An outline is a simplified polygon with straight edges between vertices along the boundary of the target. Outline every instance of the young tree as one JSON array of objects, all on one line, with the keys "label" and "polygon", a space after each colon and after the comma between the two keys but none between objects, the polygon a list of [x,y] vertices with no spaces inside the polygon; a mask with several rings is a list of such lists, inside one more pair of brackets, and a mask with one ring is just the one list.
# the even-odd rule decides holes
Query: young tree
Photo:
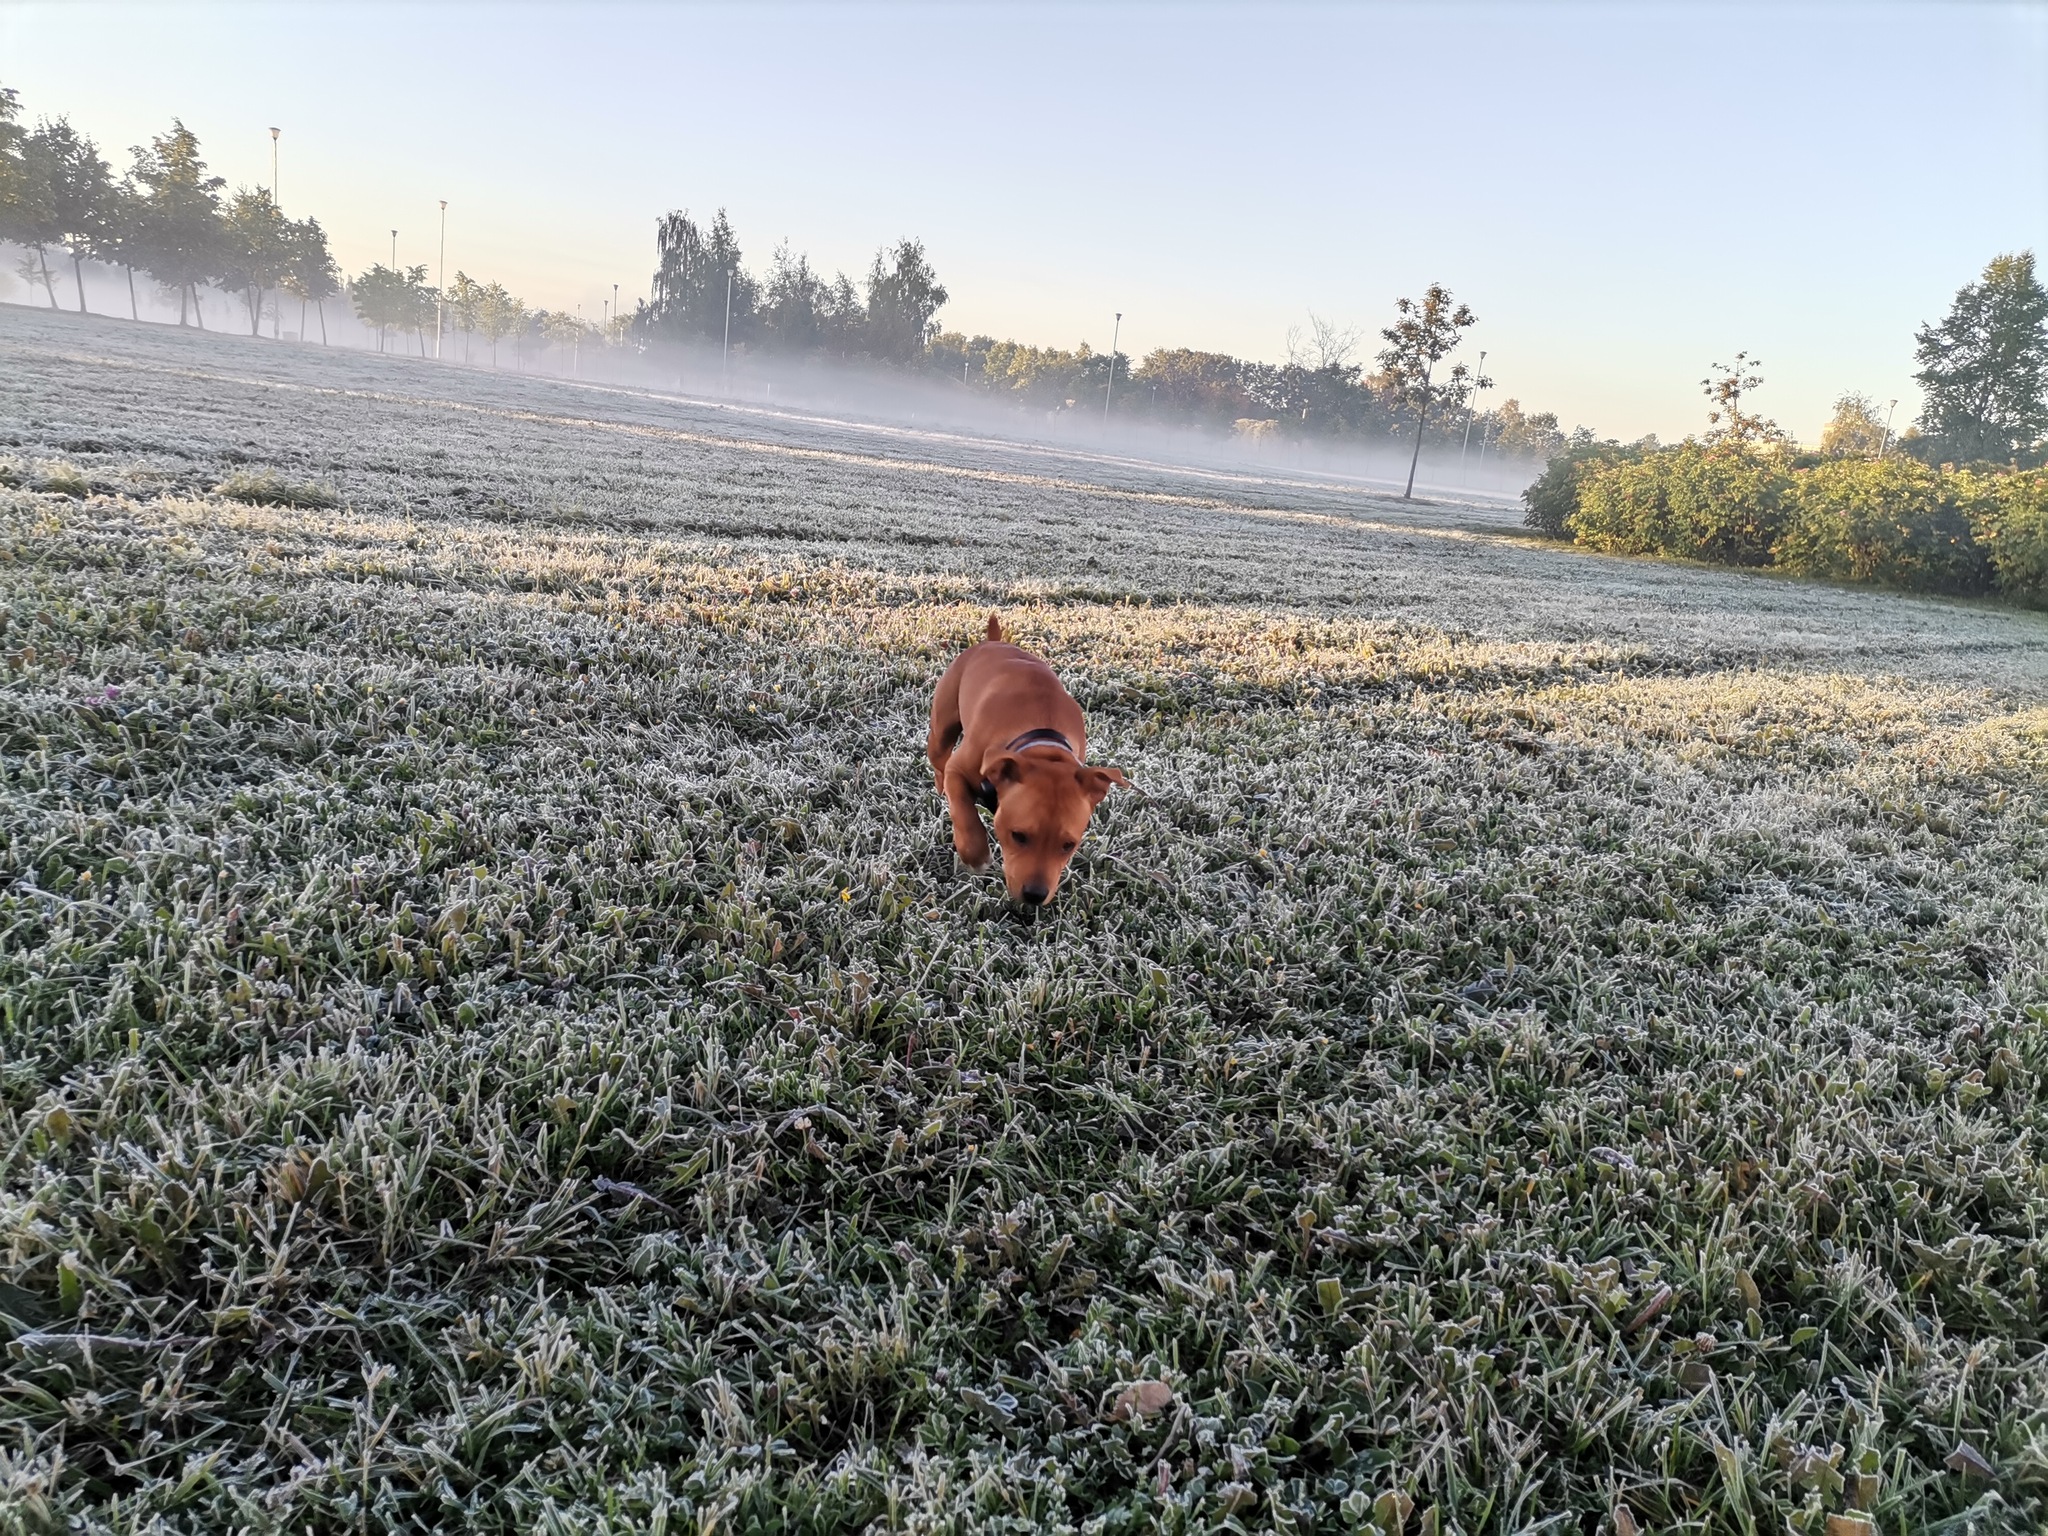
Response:
[{"label": "young tree", "polygon": [[891,250],[878,251],[867,280],[867,351],[880,360],[902,363],[912,361],[923,353],[936,329],[935,314],[950,299],[928,259],[921,241],[905,238]]},{"label": "young tree", "polygon": [[463,362],[469,362],[469,341],[478,328],[479,312],[486,289],[459,269],[448,292],[448,321],[464,338]]},{"label": "young tree", "polygon": [[196,136],[176,119],[170,131],[153,139],[148,147],[135,147],[131,179],[141,189],[142,201],[138,224],[139,260],[165,289],[180,294],[180,326],[185,325],[187,300],[198,311],[198,286],[216,275],[221,264],[222,230],[220,195],[225,179],[207,175]]},{"label": "young tree", "polygon": [[280,281],[280,288],[301,300],[302,308],[299,336],[305,338],[305,307],[309,302],[316,307],[321,325],[323,346],[327,345],[324,317],[324,300],[341,292],[341,272],[330,251],[324,231],[317,220],[310,218],[287,223],[287,259]]},{"label": "young tree", "polygon": [[525,306],[499,283],[493,282],[484,287],[477,300],[476,322],[478,331],[490,342],[493,369],[497,367],[497,348],[500,340],[519,333],[524,329],[528,318]]},{"label": "young tree", "polygon": [[146,264],[146,239],[143,228],[145,205],[142,195],[131,180],[124,179],[109,186],[106,215],[97,253],[98,260],[123,267],[131,302],[131,319],[139,320],[139,305],[135,289],[135,271]]},{"label": "young tree", "polygon": [[2033,252],[1998,255],[1986,268],[1980,281],[1960,288],[1947,318],[1938,326],[1923,326],[1916,336],[1917,379],[1925,393],[1920,425],[1934,450],[1960,461],[1989,460],[2007,461],[2035,455],[2048,437],[2048,292],[2037,278]]},{"label": "young tree", "polygon": [[1404,499],[1411,498],[1424,430],[1432,409],[1461,401],[1467,371],[1461,363],[1453,367],[1444,381],[1435,380],[1434,368],[1457,347],[1463,332],[1477,322],[1469,306],[1452,304],[1452,295],[1440,284],[1431,284],[1420,303],[1403,298],[1396,302],[1399,321],[1380,333],[1390,345],[1378,355],[1384,379],[1401,404],[1415,413],[1414,440]]},{"label": "young tree", "polygon": [[1882,453],[1887,435],[1886,423],[1874,400],[1865,395],[1853,392],[1842,395],[1835,403],[1833,416],[1823,430],[1819,445],[1821,453],[1832,458],[1876,458]]},{"label": "young tree", "polygon": [[387,331],[422,332],[433,316],[436,292],[425,284],[426,265],[393,269],[375,263],[364,274],[351,282],[349,289],[352,304],[361,319],[379,331],[379,351],[384,351]]},{"label": "young tree", "polygon": [[238,190],[223,222],[223,286],[244,293],[249,310],[252,336],[259,335],[263,293],[279,286],[290,268],[292,253],[291,231],[266,188]]},{"label": "young tree", "polygon": [[37,168],[45,190],[45,233],[71,255],[80,312],[88,311],[81,272],[84,261],[100,259],[113,242],[115,187],[110,168],[91,139],[75,130],[66,118],[42,122],[26,141],[27,158]]},{"label": "young tree", "polygon": [[807,352],[819,347],[822,337],[821,314],[829,303],[828,288],[810,266],[806,255],[792,252],[786,240],[775,248],[758,315],[765,337],[772,346],[788,352]]},{"label": "young tree", "polygon": [[19,152],[20,194],[8,220],[6,237],[24,246],[28,254],[20,269],[32,285],[40,279],[52,309],[60,308],[47,260],[47,246],[62,242],[62,230],[57,214],[55,198],[56,168],[44,130],[48,123],[22,139]]},{"label": "young tree", "polygon": [[1746,352],[1737,352],[1733,366],[1714,362],[1712,376],[1701,381],[1702,390],[1715,405],[1709,414],[1710,429],[1705,440],[1710,443],[1752,444],[1783,440],[1784,434],[1775,422],[1742,408],[1743,396],[1760,388],[1765,380],[1757,370],[1761,361],[1748,358]]},{"label": "young tree", "polygon": [[571,354],[572,374],[580,374],[580,349],[592,331],[580,317],[568,311],[558,311],[551,313],[543,312],[540,317],[540,330],[542,338],[547,344],[561,348]]},{"label": "young tree", "polygon": [[20,110],[18,93],[14,88],[0,87],[0,239],[17,241],[31,198],[30,181],[21,150],[27,134],[18,121]]}]

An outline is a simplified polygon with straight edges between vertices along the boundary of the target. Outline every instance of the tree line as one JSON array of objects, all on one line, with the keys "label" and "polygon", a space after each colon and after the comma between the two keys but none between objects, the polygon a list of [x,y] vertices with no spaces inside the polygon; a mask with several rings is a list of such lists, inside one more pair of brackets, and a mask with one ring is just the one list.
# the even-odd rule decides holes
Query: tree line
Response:
[{"label": "tree line", "polygon": [[859,284],[842,271],[828,279],[785,241],[773,250],[765,275],[748,271],[736,232],[722,209],[704,226],[686,211],[672,211],[658,222],[652,292],[629,320],[629,334],[644,344],[675,343],[717,347],[727,358],[823,358],[877,364],[954,382],[966,391],[1046,412],[1089,411],[1115,419],[1222,428],[1253,437],[1393,439],[1419,446],[1424,440],[1542,459],[1568,444],[1555,413],[1526,412],[1516,399],[1484,413],[1475,409],[1478,392],[1492,383],[1462,363],[1444,365],[1476,318],[1438,284],[1417,301],[1401,300],[1372,367],[1354,358],[1361,335],[1312,316],[1306,331],[1290,336],[1287,361],[1275,364],[1184,348],[1157,348],[1134,366],[1128,355],[1099,353],[1085,343],[1071,350],[943,330],[936,317],[950,297],[921,241],[907,237],[879,250]]},{"label": "tree line", "polygon": [[1515,399],[1487,411],[1476,408],[1488,380],[1448,357],[1475,318],[1438,286],[1413,303],[1402,299],[1373,366],[1355,358],[1360,334],[1311,317],[1307,331],[1290,337],[1286,362],[1270,363],[1184,348],[1158,348],[1138,363],[1081,345],[1070,350],[942,330],[936,317],[950,297],[921,241],[907,237],[879,251],[860,283],[839,272],[828,280],[784,241],[761,275],[749,270],[724,210],[704,228],[685,211],[659,219],[650,297],[599,327],[570,312],[531,308],[501,285],[456,273],[445,294],[428,282],[426,267],[376,263],[345,280],[317,218],[286,219],[270,187],[227,188],[207,169],[197,137],[180,121],[132,152],[128,171],[117,175],[92,139],[61,117],[25,127],[16,92],[0,86],[0,237],[27,251],[20,274],[61,308],[52,260],[69,260],[78,309],[87,309],[84,265],[97,262],[126,272],[132,318],[139,318],[138,272],[179,305],[179,324],[207,325],[203,292],[214,285],[243,301],[252,335],[296,298],[303,337],[314,319],[327,340],[327,301],[344,295],[381,350],[395,346],[438,355],[452,337],[463,359],[496,362],[508,339],[519,358],[551,348],[575,370],[587,349],[716,346],[729,363],[825,357],[949,381],[968,393],[1047,413],[1100,410],[1106,419],[1216,428],[1252,439],[1382,439],[1412,444],[1411,466],[1424,441],[1522,458],[1545,458],[1569,445],[1554,413],[1526,412]]},{"label": "tree line", "polygon": [[293,299],[300,305],[299,335],[314,321],[326,341],[326,302],[346,296],[355,315],[377,335],[379,349],[409,336],[424,354],[431,334],[446,325],[468,349],[480,340],[495,363],[500,342],[561,349],[567,355],[623,339],[623,327],[599,328],[572,314],[530,308],[499,284],[478,282],[459,272],[445,297],[427,282],[427,268],[377,264],[345,281],[318,218],[285,218],[270,187],[227,189],[224,179],[209,172],[198,139],[181,121],[132,151],[127,172],[118,175],[92,138],[61,117],[24,125],[17,91],[0,86],[0,239],[24,248],[19,274],[59,309],[59,269],[67,262],[78,311],[88,311],[84,267],[90,262],[125,272],[132,319],[139,319],[138,273],[179,306],[179,325],[207,326],[203,292],[215,286],[241,301],[252,334],[259,334],[266,305],[275,319]]}]

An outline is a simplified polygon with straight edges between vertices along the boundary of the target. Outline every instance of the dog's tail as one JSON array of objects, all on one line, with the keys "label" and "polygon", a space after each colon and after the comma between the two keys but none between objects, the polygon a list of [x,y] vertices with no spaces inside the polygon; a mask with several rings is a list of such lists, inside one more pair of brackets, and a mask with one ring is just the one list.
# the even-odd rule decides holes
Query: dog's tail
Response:
[{"label": "dog's tail", "polygon": [[998,616],[991,612],[986,628],[986,640],[993,642],[999,642],[1004,639]]}]

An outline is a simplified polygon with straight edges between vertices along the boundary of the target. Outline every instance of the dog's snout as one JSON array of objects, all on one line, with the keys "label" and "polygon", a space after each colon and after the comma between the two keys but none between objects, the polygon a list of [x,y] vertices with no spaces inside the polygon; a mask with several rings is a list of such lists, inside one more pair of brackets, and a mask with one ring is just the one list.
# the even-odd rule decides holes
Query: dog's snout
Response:
[{"label": "dog's snout", "polygon": [[1041,905],[1046,902],[1049,896],[1049,891],[1047,886],[1041,883],[1026,884],[1022,891],[1023,900],[1033,906]]}]

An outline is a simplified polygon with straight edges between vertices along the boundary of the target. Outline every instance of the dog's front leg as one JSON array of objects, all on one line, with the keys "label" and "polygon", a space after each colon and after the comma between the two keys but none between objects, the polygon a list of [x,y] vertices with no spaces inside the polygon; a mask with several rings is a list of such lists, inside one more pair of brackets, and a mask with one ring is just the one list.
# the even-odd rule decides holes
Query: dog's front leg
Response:
[{"label": "dog's front leg", "polygon": [[945,793],[952,821],[953,843],[959,857],[969,868],[984,869],[990,861],[989,841],[978,812],[975,796],[976,785],[970,784],[955,766],[959,760],[956,753],[945,776]]}]

